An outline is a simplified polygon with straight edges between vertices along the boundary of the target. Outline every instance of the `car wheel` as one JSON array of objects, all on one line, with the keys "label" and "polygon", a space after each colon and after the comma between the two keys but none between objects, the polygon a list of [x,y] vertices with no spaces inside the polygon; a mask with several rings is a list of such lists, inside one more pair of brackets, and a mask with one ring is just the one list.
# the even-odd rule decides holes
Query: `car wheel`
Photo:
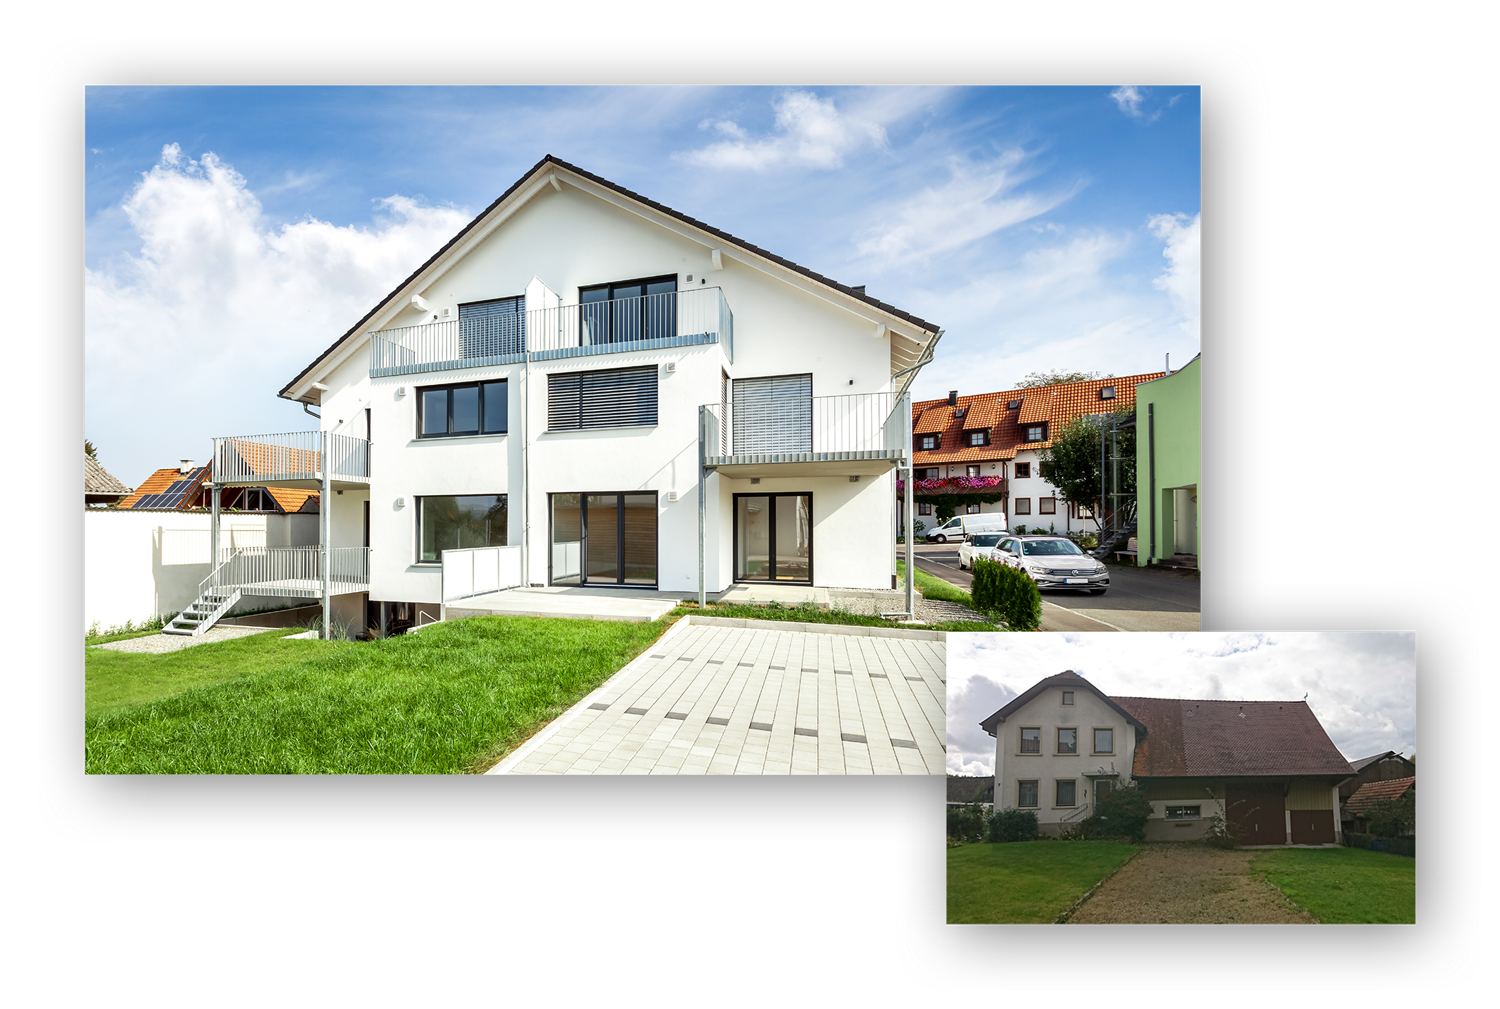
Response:
[{"label": "car wheel", "polygon": [[939,535],[934,538],[933,542],[941,544],[945,544],[947,541],[945,536]]}]

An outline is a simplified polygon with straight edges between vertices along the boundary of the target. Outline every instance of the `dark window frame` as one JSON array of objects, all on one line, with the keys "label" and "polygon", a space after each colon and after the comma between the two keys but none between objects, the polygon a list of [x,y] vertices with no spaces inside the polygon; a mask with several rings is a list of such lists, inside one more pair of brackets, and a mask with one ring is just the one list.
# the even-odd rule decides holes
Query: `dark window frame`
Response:
[{"label": "dark window frame", "polygon": [[1013,508],[1012,513],[1016,515],[1031,515],[1031,502],[1029,497],[1020,497],[1012,500]]},{"label": "dark window frame", "polygon": [[1049,497],[1044,497],[1038,498],[1038,514],[1047,515],[1055,515],[1057,498],[1055,496]]},{"label": "dark window frame", "polygon": [[[660,369],[657,364],[614,368],[555,371],[547,374],[547,433],[659,426],[660,394]],[[649,373],[651,390],[652,408],[648,419],[611,416],[608,423],[585,423],[585,416],[593,405],[593,401],[585,396],[585,384],[589,376],[601,381],[598,376],[623,375],[628,373],[644,376]],[[562,384],[576,378],[578,382],[578,408],[576,416],[565,419],[575,422],[565,426],[554,426],[554,420],[563,420],[553,398],[562,394],[570,394],[574,391],[563,388]]]},{"label": "dark window frame", "polygon": [[983,447],[990,445],[990,436],[988,431],[982,430],[967,432],[969,439],[968,443],[969,447]]},{"label": "dark window frame", "polygon": [[[1039,808],[1039,779],[1017,779],[1017,808]],[[1030,802],[1025,801],[1028,784],[1030,788]]]},{"label": "dark window frame", "polygon": [[[815,547],[815,507],[814,494],[810,491],[769,491],[737,493],[732,494],[731,513],[732,537],[731,570],[734,584],[761,585],[814,585]],[[739,553],[738,546],[740,529],[738,520],[739,500],[748,497],[764,497],[770,499],[781,497],[806,497],[808,501],[808,579],[802,580],[768,578],[764,579],[742,578],[738,570]],[[774,573],[775,566],[774,559],[776,555],[773,548],[771,555],[773,560],[769,568]],[[772,534],[769,542],[774,545],[774,519],[771,524]],[[774,516],[775,505],[773,500],[769,505]]]},{"label": "dark window frame", "polygon": [[[584,285],[579,286],[579,306],[578,337],[579,345],[583,346],[584,327],[589,315],[588,306],[609,304],[604,328],[609,338],[603,341],[595,340],[592,345],[606,345],[637,342],[656,338],[646,335],[650,328],[650,285],[670,282],[674,285],[671,294],[681,293],[676,274]],[[640,298],[639,317],[636,321],[636,340],[618,340],[614,338],[620,328],[615,306],[620,302],[627,301],[634,297]],[[617,298],[614,294],[615,288],[640,286],[644,294]],[[586,301],[584,295],[602,290],[608,293],[608,298],[595,301]],[[674,299],[672,312],[673,330],[672,336],[676,336],[677,304]],[[656,292],[660,295],[669,292]]]},{"label": "dark window frame", "polygon": [[[1055,784],[1054,791],[1054,808],[1077,808],[1078,801],[1077,778],[1054,779]],[[1072,787],[1071,802],[1062,803],[1062,788],[1065,784]]]},{"label": "dark window frame", "polygon": [[1031,444],[1035,444],[1047,441],[1047,431],[1048,425],[1045,421],[1039,424],[1032,424],[1026,425],[1025,436],[1025,443]]},{"label": "dark window frame", "polygon": [[415,496],[414,548],[414,566],[440,567],[442,551],[438,549],[438,556],[433,560],[424,560],[422,547],[423,515],[426,502],[432,499],[495,496],[505,503],[506,513],[506,527],[502,529],[503,542],[489,546],[508,546],[509,502],[508,492],[495,492],[490,494],[449,494],[419,495]]},{"label": "dark window frame", "polygon": [[1064,690],[1062,693],[1062,698],[1061,703],[1064,705],[1073,705],[1075,702],[1075,692],[1071,690]]},{"label": "dark window frame", "polygon": [[920,440],[920,445],[919,450],[926,451],[934,451],[939,448],[941,441],[941,435],[928,435],[924,434],[918,436]]},{"label": "dark window frame", "polygon": [[933,507],[931,503],[925,502],[917,502],[917,515],[933,515]]},{"label": "dark window frame", "polygon": [[1014,463],[1015,472],[1014,477],[1017,479],[1027,479],[1031,478],[1031,463],[1029,462],[1018,462]]},{"label": "dark window frame", "polygon": [[[416,420],[416,440],[433,440],[449,438],[494,437],[508,434],[509,392],[507,378],[491,379],[414,387],[417,399]],[[473,431],[453,432],[453,417],[454,389],[477,389],[477,410],[478,428]],[[494,385],[505,385],[506,407],[504,413],[504,428],[500,430],[485,430],[485,387]],[[446,423],[448,430],[443,433],[424,434],[424,427],[427,393],[446,392]]]},{"label": "dark window frame", "polygon": [[1169,805],[1164,807],[1164,819],[1173,820],[1202,819],[1201,804],[1197,805]]},{"label": "dark window frame", "polygon": [[[557,583],[554,578],[555,509],[553,500],[559,495],[578,495],[580,511],[580,575],[577,588],[661,589],[660,551],[661,547],[661,492],[654,490],[635,490],[630,491],[600,491],[548,492],[547,497],[547,541],[548,561],[547,584],[551,586],[557,584],[571,585],[571,582]],[[653,495],[656,522],[654,570],[656,575],[654,583],[624,581],[625,517],[624,497],[629,496],[642,496]],[[587,515],[587,498],[592,497],[605,497],[616,495],[616,532],[618,577],[614,582],[602,580],[589,580],[586,574],[589,521]]]}]

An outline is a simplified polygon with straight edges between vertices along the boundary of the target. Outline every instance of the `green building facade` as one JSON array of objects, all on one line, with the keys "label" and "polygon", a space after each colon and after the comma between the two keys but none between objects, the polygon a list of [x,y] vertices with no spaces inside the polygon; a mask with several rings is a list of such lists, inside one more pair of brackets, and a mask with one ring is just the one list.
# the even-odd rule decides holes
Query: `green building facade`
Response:
[{"label": "green building facade", "polygon": [[1201,353],[1174,373],[1136,386],[1138,531],[1137,564],[1143,567],[1154,562],[1193,559],[1201,568],[1201,510],[1200,497],[1201,451]]}]

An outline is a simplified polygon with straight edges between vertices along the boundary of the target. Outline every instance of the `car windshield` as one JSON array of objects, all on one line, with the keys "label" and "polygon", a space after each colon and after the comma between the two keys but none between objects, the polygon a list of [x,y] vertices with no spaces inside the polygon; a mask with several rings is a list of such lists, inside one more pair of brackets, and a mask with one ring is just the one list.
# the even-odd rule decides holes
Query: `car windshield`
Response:
[{"label": "car windshield", "polygon": [[998,543],[1001,537],[1000,534],[976,534],[971,537],[972,545],[982,547],[993,547]]},{"label": "car windshield", "polygon": [[1070,540],[1062,539],[1043,539],[1039,540],[1023,541],[1023,553],[1028,556],[1068,555],[1081,555],[1082,551]]}]

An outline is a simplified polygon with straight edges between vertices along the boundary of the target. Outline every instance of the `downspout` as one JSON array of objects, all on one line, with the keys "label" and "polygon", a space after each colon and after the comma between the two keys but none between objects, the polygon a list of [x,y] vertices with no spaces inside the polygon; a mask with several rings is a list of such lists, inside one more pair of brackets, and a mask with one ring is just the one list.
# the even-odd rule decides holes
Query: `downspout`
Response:
[{"label": "downspout", "polygon": [[522,588],[532,585],[529,565],[530,517],[529,450],[529,404],[530,382],[530,333],[527,332],[524,343],[522,442],[523,473],[521,482],[523,531],[521,549]]},{"label": "downspout", "polygon": [[[906,475],[904,504],[905,560],[906,571],[905,586],[905,619],[914,621],[914,484],[913,427],[911,415],[911,400],[908,391],[911,379],[901,389],[899,403],[904,409],[903,451]],[[935,349],[946,330],[939,329],[927,346],[917,364],[892,374],[892,382],[900,376],[915,372],[930,363],[934,359]],[[898,465],[897,474],[899,481],[901,470]]]},{"label": "downspout", "polygon": [[1148,453],[1150,509],[1150,535],[1148,564],[1156,559],[1157,545],[1156,541],[1157,529],[1157,496],[1155,474],[1154,403],[1148,403]]},{"label": "downspout", "polygon": [[329,640],[331,635],[331,552],[330,548],[332,499],[329,461],[329,436],[327,432],[320,432],[321,451],[319,457],[321,473],[320,514],[320,565],[322,577],[322,640]]},{"label": "downspout", "polygon": [[698,422],[698,596],[700,610],[706,607],[706,563],[705,554],[706,532],[706,434],[707,412],[706,406],[700,404]]}]

